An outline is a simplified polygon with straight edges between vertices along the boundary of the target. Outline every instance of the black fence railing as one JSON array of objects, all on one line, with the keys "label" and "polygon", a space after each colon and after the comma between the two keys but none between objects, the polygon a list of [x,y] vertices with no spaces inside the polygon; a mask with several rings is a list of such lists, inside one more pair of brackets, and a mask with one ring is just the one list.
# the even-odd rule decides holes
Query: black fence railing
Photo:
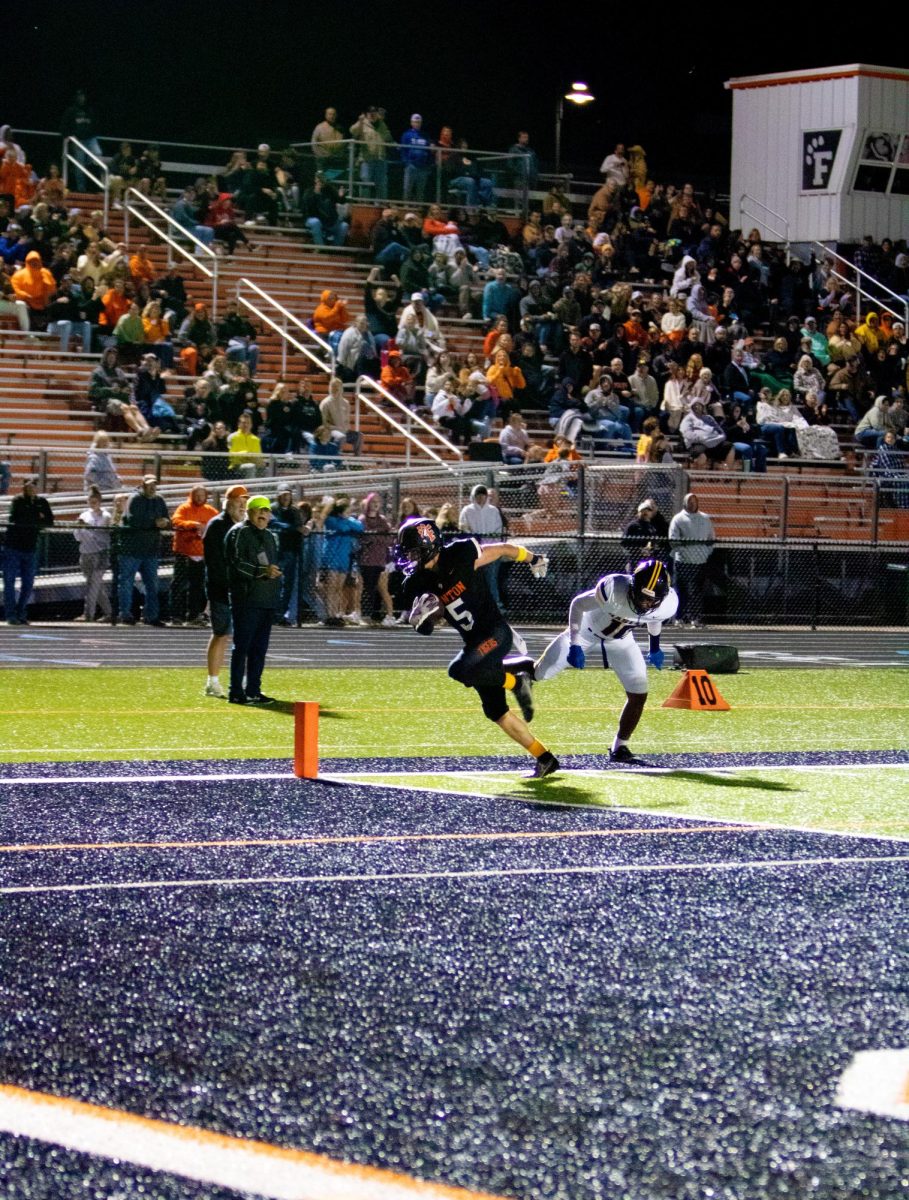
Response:
[{"label": "black fence railing", "polygon": [[[682,552],[686,559],[703,559],[681,569],[671,547],[664,543],[632,554],[617,535],[558,536],[525,539],[551,559],[547,578],[537,582],[523,566],[502,563],[498,572],[499,593],[508,617],[519,623],[563,624],[571,598],[605,574],[629,569],[637,558],[656,554],[665,559],[682,592],[683,610],[711,625],[876,626],[909,624],[909,544],[888,544],[723,540],[703,547],[687,542]],[[354,610],[365,620],[386,618],[388,605],[381,599],[387,582],[393,606],[401,577],[388,560],[394,535],[304,530],[295,547],[285,544],[281,553],[281,566],[289,578],[282,611],[292,623],[323,619],[336,590],[344,587],[343,616]],[[83,612],[90,570],[95,578],[101,568],[102,586],[118,615],[118,600],[128,598],[133,614],[142,612],[144,583],[137,572],[133,589],[119,587],[122,561],[135,565],[136,549],[123,541],[129,533],[116,527],[91,547],[91,560],[75,541],[73,527],[56,527],[42,533],[34,556],[35,580],[29,608],[29,619],[70,620]],[[163,532],[153,559],[162,618],[200,616],[206,601],[197,584],[188,614],[185,575],[199,572],[173,551],[172,534]],[[174,601],[175,580],[177,584],[179,614]],[[13,611],[5,604],[4,619]]]}]

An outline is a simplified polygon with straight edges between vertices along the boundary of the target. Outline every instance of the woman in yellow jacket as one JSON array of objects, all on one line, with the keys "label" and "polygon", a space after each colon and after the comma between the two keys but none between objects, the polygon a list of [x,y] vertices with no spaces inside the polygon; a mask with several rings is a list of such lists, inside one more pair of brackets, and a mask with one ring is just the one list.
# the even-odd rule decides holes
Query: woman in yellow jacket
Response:
[{"label": "woman in yellow jacket", "polygon": [[520,406],[515,401],[515,392],[523,390],[527,385],[520,367],[512,366],[508,354],[503,350],[495,352],[493,364],[486,371],[486,380],[499,397],[498,415],[505,421],[512,411],[518,411]]}]

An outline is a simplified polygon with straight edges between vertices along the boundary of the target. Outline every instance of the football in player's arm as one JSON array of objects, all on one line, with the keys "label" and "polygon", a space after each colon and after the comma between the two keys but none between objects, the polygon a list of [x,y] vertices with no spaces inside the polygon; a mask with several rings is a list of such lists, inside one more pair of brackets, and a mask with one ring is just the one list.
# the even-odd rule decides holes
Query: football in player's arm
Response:
[{"label": "football in player's arm", "polygon": [[[420,634],[431,634],[436,624],[444,620],[458,632],[465,645],[448,666],[448,676],[479,693],[484,714],[536,759],[533,777],[544,778],[559,767],[556,759],[528,728],[533,716],[532,681],[533,664],[522,637],[506,622],[490,589],[484,567],[504,558],[527,564],[537,579],[546,575],[548,559],[509,542],[481,546],[474,538],[462,538],[445,544],[435,523],[425,518],[411,518],[399,530],[396,560],[406,574],[401,594],[402,605],[409,611],[409,622]],[[512,692],[521,710],[521,717],[507,706],[507,693]]]},{"label": "football in player's arm", "polygon": [[[600,579],[595,587],[574,597],[570,605],[568,629],[551,642],[535,665],[535,680],[540,681],[552,678],[566,667],[583,668],[588,650],[599,640],[605,665],[613,669],[626,691],[626,698],[610,753],[610,761],[632,765],[647,765],[630,752],[628,743],[641,718],[646,702],[648,690],[646,664],[662,670],[665,656],[659,645],[662,624],[676,615],[678,599],[665,564],[652,558],[638,564],[631,574],[611,574]],[[646,624],[649,637],[649,649],[646,661],[633,635],[633,629]]]}]

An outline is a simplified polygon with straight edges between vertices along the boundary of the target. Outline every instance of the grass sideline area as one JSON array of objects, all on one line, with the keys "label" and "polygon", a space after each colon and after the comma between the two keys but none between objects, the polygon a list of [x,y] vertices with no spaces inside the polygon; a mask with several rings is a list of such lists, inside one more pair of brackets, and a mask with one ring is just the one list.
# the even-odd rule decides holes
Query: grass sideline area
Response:
[{"label": "grass sideline area", "polygon": [[[292,750],[292,703],[311,698],[321,703],[320,752],[322,758],[512,754],[516,748],[482,717],[474,694],[452,683],[441,669],[268,670],[266,683],[280,703],[268,709],[244,709],[202,697],[203,674],[197,667],[184,669],[5,670],[0,725],[0,760],[7,762],[290,758]],[[697,713],[659,707],[681,678],[677,672],[651,673],[651,697],[633,744],[638,753],[903,749],[909,709],[909,672],[896,668],[876,670],[762,670],[716,677],[715,683],[732,707],[729,713]],[[909,771],[836,767],[802,772],[753,768],[726,776],[692,770],[651,778],[646,787],[633,777],[610,772],[607,786],[598,775],[570,774],[539,789],[550,800],[640,807],[643,795],[648,809],[732,819],[909,835]],[[558,754],[597,754],[609,748],[623,694],[613,674],[594,667],[581,673],[569,672],[536,688],[538,711],[534,732]],[[518,777],[468,774],[419,777],[425,785],[467,792],[526,795],[526,787]],[[411,774],[408,785],[421,786]]]}]

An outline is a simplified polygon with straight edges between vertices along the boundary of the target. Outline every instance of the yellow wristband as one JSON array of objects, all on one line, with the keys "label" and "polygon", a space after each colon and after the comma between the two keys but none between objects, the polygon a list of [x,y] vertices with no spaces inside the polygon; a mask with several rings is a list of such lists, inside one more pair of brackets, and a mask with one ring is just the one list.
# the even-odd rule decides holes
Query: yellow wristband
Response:
[{"label": "yellow wristband", "polygon": [[533,558],[533,555],[531,551],[524,547],[518,547],[518,554],[515,561],[519,563],[527,562]]}]

